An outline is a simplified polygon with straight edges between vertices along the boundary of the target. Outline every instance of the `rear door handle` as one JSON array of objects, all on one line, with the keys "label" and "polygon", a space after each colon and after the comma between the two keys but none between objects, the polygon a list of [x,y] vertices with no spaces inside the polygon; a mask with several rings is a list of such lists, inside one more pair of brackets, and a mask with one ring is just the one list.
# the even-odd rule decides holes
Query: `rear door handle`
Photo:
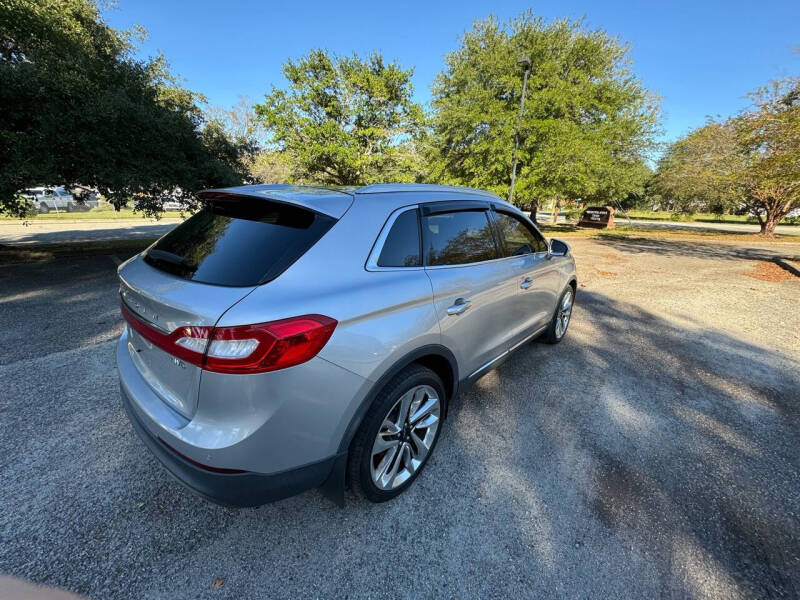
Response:
[{"label": "rear door handle", "polygon": [[526,289],[530,288],[533,282],[533,281],[530,277],[526,277],[520,284],[520,288],[522,289]]},{"label": "rear door handle", "polygon": [[458,298],[453,305],[447,308],[447,315],[459,315],[465,311],[470,307],[470,301],[463,298]]}]

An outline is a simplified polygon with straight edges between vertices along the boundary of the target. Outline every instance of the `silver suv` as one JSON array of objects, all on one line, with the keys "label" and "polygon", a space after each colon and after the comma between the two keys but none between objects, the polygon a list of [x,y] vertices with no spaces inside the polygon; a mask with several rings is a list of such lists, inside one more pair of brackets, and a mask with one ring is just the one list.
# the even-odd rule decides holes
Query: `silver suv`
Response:
[{"label": "silver suv", "polygon": [[206,191],[199,196],[206,207],[119,268],[122,313],[128,324],[116,348],[123,404],[139,436],[172,474],[189,487],[212,500],[228,505],[255,506],[317,486],[329,497],[342,504],[346,481],[369,501],[388,501],[409,487],[430,457],[456,393],[505,359],[513,350],[537,336],[556,344],[566,334],[576,290],[575,265],[566,242],[546,240],[521,211],[488,192],[464,188],[408,184],[382,184],[356,188],[253,186]]}]

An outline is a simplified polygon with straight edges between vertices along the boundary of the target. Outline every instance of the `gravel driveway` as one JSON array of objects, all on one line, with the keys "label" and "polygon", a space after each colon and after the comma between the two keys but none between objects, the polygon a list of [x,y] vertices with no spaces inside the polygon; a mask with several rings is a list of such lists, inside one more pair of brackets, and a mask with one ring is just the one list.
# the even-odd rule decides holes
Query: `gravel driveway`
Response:
[{"label": "gravel driveway", "polygon": [[57,586],[96,598],[398,597],[409,598],[607,598],[611,597],[796,598],[800,592],[800,279],[769,262],[776,253],[797,261],[800,245],[728,245],[659,240],[574,240],[581,282],[569,336],[557,347],[532,343],[483,379],[454,406],[429,467],[410,491],[391,503],[371,506],[350,496],[341,510],[314,491],[258,509],[231,510],[213,505],[184,490],[149,456],[125,419],[118,397],[112,340],[120,332],[114,264],[107,256],[0,267],[0,573]]}]

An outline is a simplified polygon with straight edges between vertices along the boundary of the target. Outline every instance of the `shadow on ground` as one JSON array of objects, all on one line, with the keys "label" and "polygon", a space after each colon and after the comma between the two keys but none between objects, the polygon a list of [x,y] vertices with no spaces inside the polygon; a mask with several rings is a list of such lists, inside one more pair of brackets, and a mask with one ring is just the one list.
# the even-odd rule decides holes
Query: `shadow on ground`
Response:
[{"label": "shadow on ground", "polygon": [[711,259],[734,260],[772,261],[778,258],[793,260],[800,260],[800,255],[795,244],[784,246],[779,244],[766,248],[729,244],[719,244],[688,241],[658,239],[642,237],[616,236],[612,234],[606,234],[593,240],[600,245],[610,247],[620,251],[632,254],[648,253],[657,255]]},{"label": "shadow on ground", "polygon": [[66,224],[63,229],[52,231],[37,231],[37,226],[31,226],[22,232],[0,231],[0,242],[6,243],[27,245],[44,244],[55,244],[90,241],[125,239],[143,239],[160,237],[175,227],[178,223],[161,223],[157,224],[137,225],[136,226],[124,225],[92,229],[84,228],[68,229]]},{"label": "shadow on ground", "polygon": [[[615,558],[651,580],[649,595],[688,597],[795,597],[800,591],[798,571],[800,435],[800,362],[713,331],[690,332],[629,304],[590,292],[579,295],[577,319],[593,323],[578,342],[574,337],[550,355],[547,348],[533,345],[484,383],[496,402],[487,403],[484,394],[473,394],[464,399],[476,422],[494,422],[497,402],[512,403],[512,421],[518,424],[507,449],[517,468],[510,471],[526,490],[535,493],[551,527],[551,546],[565,548],[563,533],[573,528],[576,541],[607,566],[614,546],[621,554]],[[591,535],[580,534],[582,521]]]}]

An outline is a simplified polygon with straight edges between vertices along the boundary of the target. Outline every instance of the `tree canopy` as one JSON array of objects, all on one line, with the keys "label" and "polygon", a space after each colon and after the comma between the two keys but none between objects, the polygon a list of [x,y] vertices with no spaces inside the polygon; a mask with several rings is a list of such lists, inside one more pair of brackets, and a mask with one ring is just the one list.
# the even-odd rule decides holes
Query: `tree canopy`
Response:
[{"label": "tree canopy", "polygon": [[800,206],[800,78],[788,78],[761,89],[752,94],[752,105],[736,116],[723,121],[712,120],[671,145],[659,161],[653,187],[657,192],[669,197],[683,210],[703,210],[745,209],[760,221],[762,234],[773,235],[775,226],[792,208]]},{"label": "tree canopy", "polygon": [[601,202],[622,198],[641,189],[648,174],[644,164],[657,128],[658,102],[629,71],[628,48],[602,30],[587,30],[580,21],[558,20],[548,23],[529,11],[502,25],[493,18],[479,21],[462,38],[460,47],[446,57],[446,68],[437,76],[433,88],[433,134],[429,144],[431,179],[491,189],[504,196],[508,194],[513,144],[523,82],[523,70],[517,62],[520,57],[530,58],[531,66],[520,136],[515,202],[523,207],[544,198],[578,198]]},{"label": "tree canopy", "polygon": [[0,5],[0,159],[0,212],[19,212],[25,206],[14,199],[15,191],[36,185],[79,184],[96,188],[119,206],[132,198],[144,212],[158,212],[163,196],[174,195],[180,197],[206,187],[235,184],[244,176],[238,158],[240,148],[229,140],[219,127],[204,128],[204,120],[198,104],[203,98],[183,88],[170,73],[162,56],[144,62],[133,57],[135,40],[144,30],[119,32],[104,23],[94,0],[4,0]]},{"label": "tree canopy", "polygon": [[424,127],[424,114],[421,106],[412,101],[411,69],[403,69],[397,62],[386,63],[378,52],[364,59],[357,56],[333,56],[325,50],[318,49],[297,60],[287,60],[283,69],[288,85],[287,89],[272,88],[265,98],[265,102],[255,107],[269,134],[271,149],[285,155],[292,166],[292,179],[340,185],[364,184],[385,181],[413,181],[420,170],[415,144]]}]

